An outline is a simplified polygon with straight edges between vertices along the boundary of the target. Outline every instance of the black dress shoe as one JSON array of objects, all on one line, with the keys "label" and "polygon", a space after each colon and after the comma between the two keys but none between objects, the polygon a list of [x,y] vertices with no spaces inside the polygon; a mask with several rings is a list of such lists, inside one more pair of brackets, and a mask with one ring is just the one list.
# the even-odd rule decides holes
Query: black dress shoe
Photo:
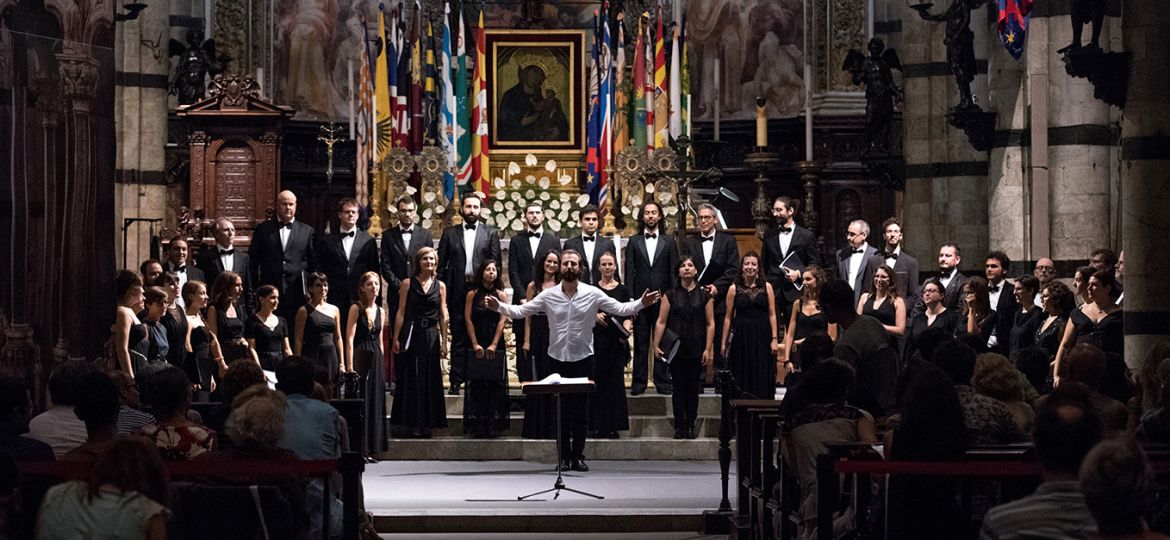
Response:
[{"label": "black dress shoe", "polygon": [[685,438],[688,439],[696,439],[697,435],[695,430],[692,426],[692,428],[688,428],[685,434]]},{"label": "black dress shoe", "polygon": [[448,393],[448,395],[456,396],[460,395],[460,385],[453,385],[449,388]]},{"label": "black dress shoe", "polygon": [[661,386],[656,388],[656,392],[661,395],[672,395],[672,387],[668,386]]},{"label": "black dress shoe", "polygon": [[676,429],[673,436],[674,439],[684,439],[685,437],[685,432],[681,429]]},{"label": "black dress shoe", "polygon": [[560,470],[563,471],[573,470],[573,460],[569,459],[564,459],[560,461]]},{"label": "black dress shoe", "polygon": [[646,392],[647,386],[632,386],[630,391],[630,395],[635,396],[641,395]]},{"label": "black dress shoe", "polygon": [[589,468],[585,462],[583,458],[578,458],[571,461],[571,470],[579,472],[588,472]]}]

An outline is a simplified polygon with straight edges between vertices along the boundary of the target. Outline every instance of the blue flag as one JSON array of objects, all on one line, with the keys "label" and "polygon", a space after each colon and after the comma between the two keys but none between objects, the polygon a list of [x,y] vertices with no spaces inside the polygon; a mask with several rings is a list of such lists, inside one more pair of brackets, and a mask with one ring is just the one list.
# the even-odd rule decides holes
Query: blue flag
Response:
[{"label": "blue flag", "polygon": [[1028,26],[1033,5],[1033,0],[998,0],[997,32],[1001,41],[1009,53],[1018,61],[1022,55]]}]

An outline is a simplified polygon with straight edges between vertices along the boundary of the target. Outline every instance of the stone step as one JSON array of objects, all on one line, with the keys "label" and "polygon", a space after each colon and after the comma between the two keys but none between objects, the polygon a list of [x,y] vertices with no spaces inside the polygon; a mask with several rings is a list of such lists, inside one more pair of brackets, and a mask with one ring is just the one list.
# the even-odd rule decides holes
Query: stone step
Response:
[{"label": "stone step", "polygon": [[[517,460],[553,463],[556,455],[555,440],[534,440],[509,436],[493,439],[471,439],[460,437],[435,437],[428,439],[392,439],[389,450],[381,454],[380,459],[397,460],[478,461],[498,460],[503,461]],[[719,442],[716,438],[707,437],[690,440],[676,440],[669,437],[641,437],[617,439],[588,439],[585,453],[587,460],[652,460],[707,461],[717,459]]]}]

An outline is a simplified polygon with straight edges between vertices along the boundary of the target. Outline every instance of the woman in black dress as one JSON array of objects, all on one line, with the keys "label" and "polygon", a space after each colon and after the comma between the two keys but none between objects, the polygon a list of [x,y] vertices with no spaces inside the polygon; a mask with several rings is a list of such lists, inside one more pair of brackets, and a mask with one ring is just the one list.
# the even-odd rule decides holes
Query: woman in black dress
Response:
[{"label": "woman in black dress", "polygon": [[[529,394],[524,397],[524,421],[522,431],[522,437],[533,439],[553,439],[557,434],[555,401],[550,394]],[[525,319],[525,334],[523,346],[528,361],[532,363],[531,372],[538,381],[551,374],[551,361],[548,356],[549,336],[548,320],[543,312]],[[527,288],[526,301],[530,301],[545,288],[556,286],[560,281],[560,255],[556,251],[547,253],[536,271],[537,274]]]},{"label": "woman in black dress", "polygon": [[825,320],[818,303],[819,288],[828,280],[825,273],[819,266],[809,265],[802,274],[802,295],[793,302],[790,319],[785,336],[782,352],[785,360],[777,371],[776,384],[782,384],[785,378],[795,367],[792,362],[797,358],[796,353],[805,338],[816,333],[826,332],[835,342],[837,330],[835,324],[831,325]]},{"label": "woman in black dress", "polygon": [[211,302],[207,309],[207,324],[211,333],[215,335],[222,349],[223,354],[228,364],[240,359],[251,359],[259,365],[259,360],[245,338],[245,321],[238,303],[243,290],[242,278],[234,272],[224,271],[216,277],[211,290]]},{"label": "woman in black dress", "polygon": [[759,399],[772,399],[775,395],[776,361],[780,348],[774,294],[771,284],[763,280],[760,273],[759,255],[750,251],[741,258],[739,279],[729,287],[726,300],[727,306],[721,341],[722,349],[733,377],[743,391]]},{"label": "woman in black dress", "polygon": [[1076,308],[1074,293],[1063,282],[1053,281],[1044,287],[1041,296],[1044,313],[1037,328],[1034,340],[1034,346],[1045,353],[1048,363],[1053,361],[1059,349],[1061,339],[1067,318]]},{"label": "woman in black dress", "polygon": [[[949,335],[955,335],[960,327],[960,320],[958,314],[946,308],[942,301],[944,288],[937,279],[930,279],[922,287],[922,301],[925,307],[922,312],[916,315],[910,322],[904,356],[908,359],[913,358],[918,351],[917,340],[926,329],[938,329]],[[930,362],[931,358],[919,358],[919,360]]]},{"label": "woman in black dress", "polygon": [[142,354],[147,337],[147,330],[137,315],[144,307],[145,303],[143,281],[139,273],[129,270],[118,271],[115,286],[118,300],[112,341],[113,359],[117,367],[126,372],[133,378],[135,374],[133,367],[135,363],[134,356]]},{"label": "woman in black dress", "polygon": [[1073,287],[1077,300],[1083,303],[1070,312],[1061,334],[1060,344],[1056,353],[1053,366],[1054,380],[1058,385],[1061,369],[1061,365],[1064,354],[1076,344],[1076,340],[1079,336],[1078,328],[1086,327],[1094,318],[1102,315],[1093,304],[1093,300],[1088,291],[1090,279],[1096,270],[1090,266],[1082,266],[1077,268],[1074,274]]},{"label": "woman in black dress", "polygon": [[698,286],[696,281],[697,271],[692,256],[684,255],[680,259],[677,269],[678,285],[662,296],[653,342],[653,349],[659,356],[664,355],[660,347],[664,332],[668,328],[677,335],[679,342],[678,350],[669,365],[671,376],[674,382],[672,400],[675,428],[674,439],[696,439],[695,423],[697,418],[699,386],[699,376],[703,368],[713,360],[714,316],[714,302],[704,288]]},{"label": "woman in black dress", "polygon": [[466,293],[464,318],[471,349],[462,352],[466,357],[468,383],[463,412],[464,418],[464,433],[477,438],[491,438],[496,434],[507,430],[509,426],[509,404],[506,371],[506,358],[503,343],[503,331],[507,318],[502,314],[487,308],[483,301],[486,296],[494,296],[502,302],[507,302],[496,261],[490,258],[481,264],[476,273],[475,287]]},{"label": "woman in black dress", "polygon": [[208,327],[202,313],[208,303],[209,298],[205,284],[200,281],[192,280],[183,285],[182,294],[184,301],[187,333],[185,339],[186,360],[182,366],[189,378],[202,394],[198,396],[200,401],[206,400],[207,394],[215,390],[217,382],[226,372],[227,366],[217,339]]},{"label": "woman in black dress", "polygon": [[[599,312],[597,324],[594,328],[595,393],[590,396],[590,428],[596,433],[595,437],[615,439],[619,438],[619,431],[629,430],[627,399],[625,390],[624,371],[631,358],[628,337],[632,331],[632,320]],[[617,280],[617,267],[615,255],[608,251],[598,256],[598,266],[601,276],[597,285],[603,292],[620,303],[630,301],[629,289]]]},{"label": "woman in black dress", "polygon": [[990,307],[988,284],[986,279],[980,276],[972,276],[963,286],[962,291],[967,310],[967,315],[965,323],[965,330],[967,334],[978,336],[981,343],[987,344],[998,324],[998,313]]},{"label": "woman in black dress", "polygon": [[298,309],[294,324],[296,336],[292,343],[293,354],[304,357],[315,366],[318,371],[326,373],[329,381],[336,381],[339,373],[346,370],[340,354],[342,348],[340,311],[338,307],[326,302],[328,291],[328,279],[322,272],[312,272],[308,278],[309,286],[306,304]]},{"label": "woman in black dress", "polygon": [[1104,394],[1124,403],[1131,397],[1131,391],[1127,382],[1124,354],[1124,345],[1123,310],[1117,302],[1122,290],[1112,270],[1100,270],[1093,273],[1088,281],[1087,293],[1090,302],[1074,312],[1074,316],[1070,321],[1076,320],[1072,342],[1061,346],[1066,353],[1073,345],[1084,342],[1092,344],[1104,351],[1106,358],[1106,367],[1099,390]]},{"label": "woman in black dress", "polygon": [[891,346],[895,346],[900,338],[905,335],[907,322],[907,313],[905,301],[897,287],[894,270],[888,266],[883,264],[875,270],[869,290],[860,297],[857,309],[859,314],[871,316],[881,322],[890,338]]},{"label": "woman in black dress", "polygon": [[258,288],[256,292],[258,308],[246,327],[245,334],[250,348],[255,351],[260,365],[265,371],[275,371],[277,365],[281,359],[292,354],[289,338],[288,326],[284,318],[274,313],[280,302],[280,293],[272,285],[265,285]]},{"label": "woman in black dress", "polygon": [[168,344],[168,352],[165,360],[173,366],[182,367],[186,362],[185,340],[187,333],[187,323],[184,311],[178,302],[181,292],[178,279],[171,273],[162,273],[153,280],[152,285],[163,289],[167,294],[164,306],[165,311],[159,322],[165,330]]},{"label": "woman in black dress", "polygon": [[[422,247],[415,256],[414,276],[401,281],[399,295],[399,304],[393,330],[392,349],[396,356],[397,382],[390,423],[412,428],[416,436],[429,437],[432,429],[447,427],[445,400],[443,390],[441,359],[447,352],[448,316],[446,305],[446,286],[435,275],[438,262],[437,251],[430,247]],[[351,321],[357,316],[351,312]]]},{"label": "woman in black dress", "polygon": [[376,272],[364,272],[359,279],[357,297],[353,305],[349,306],[345,337],[345,372],[355,372],[357,379],[357,391],[363,402],[363,416],[365,420],[365,438],[361,443],[362,452],[369,461],[375,461],[375,454],[387,450],[385,402],[385,357],[381,349],[384,323],[384,311],[379,305],[381,279]]},{"label": "woman in black dress", "polygon": [[1033,347],[1037,328],[1043,318],[1043,309],[1037,306],[1035,299],[1039,291],[1039,280],[1032,275],[1025,275],[1016,279],[1014,293],[1019,309],[1014,315],[1012,328],[1006,344],[1006,355],[1010,358],[1018,351]]}]

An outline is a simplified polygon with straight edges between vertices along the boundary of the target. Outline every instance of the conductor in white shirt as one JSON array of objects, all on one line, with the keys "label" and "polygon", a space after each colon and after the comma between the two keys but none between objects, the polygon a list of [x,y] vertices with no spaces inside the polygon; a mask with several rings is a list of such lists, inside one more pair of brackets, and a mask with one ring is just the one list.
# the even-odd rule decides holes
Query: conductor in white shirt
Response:
[{"label": "conductor in white shirt", "polygon": [[[581,254],[574,250],[567,249],[561,252],[561,282],[559,286],[546,289],[531,300],[519,306],[501,303],[493,296],[484,297],[485,306],[513,319],[521,319],[543,311],[547,314],[550,331],[549,355],[552,360],[552,370],[564,377],[591,377],[593,372],[593,331],[599,310],[618,316],[630,316],[660,300],[660,293],[652,289],[645,291],[641,298],[622,303],[616,301],[596,287],[579,282],[581,267]],[[587,394],[568,394],[564,396],[560,438],[562,468],[583,472],[589,470],[583,458],[589,406]]]}]

